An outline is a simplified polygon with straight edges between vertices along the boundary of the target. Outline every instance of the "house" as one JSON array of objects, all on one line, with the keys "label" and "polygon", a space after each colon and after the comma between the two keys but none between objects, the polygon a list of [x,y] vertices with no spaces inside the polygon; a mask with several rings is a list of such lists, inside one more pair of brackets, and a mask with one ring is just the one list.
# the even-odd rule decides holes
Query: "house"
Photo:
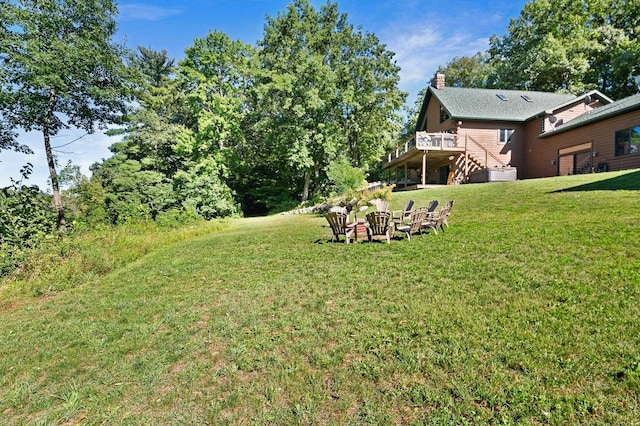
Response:
[{"label": "house", "polygon": [[415,134],[383,158],[383,168],[388,171],[388,181],[400,189],[420,188],[427,185],[521,179],[640,167],[640,94],[615,102],[596,90],[579,96],[565,94],[531,91],[446,87],[444,74],[437,74],[426,94],[419,115]]}]

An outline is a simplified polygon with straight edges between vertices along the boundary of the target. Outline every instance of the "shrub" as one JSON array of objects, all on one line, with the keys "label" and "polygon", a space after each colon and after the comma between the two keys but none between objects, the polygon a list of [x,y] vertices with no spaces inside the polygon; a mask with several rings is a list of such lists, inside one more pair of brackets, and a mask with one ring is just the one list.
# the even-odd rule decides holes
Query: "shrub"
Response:
[{"label": "shrub", "polygon": [[0,189],[0,248],[2,252],[0,259],[0,276],[5,275],[17,267],[24,257],[24,252],[39,245],[43,240],[56,233],[56,214],[51,204],[41,192],[37,186],[26,186],[12,180],[11,186]]},{"label": "shrub", "polygon": [[340,194],[349,192],[350,191],[354,191],[361,187],[365,181],[365,173],[359,168],[352,166],[347,160],[340,160],[342,161],[335,162],[330,165],[327,171],[327,176],[334,186],[336,193]]}]

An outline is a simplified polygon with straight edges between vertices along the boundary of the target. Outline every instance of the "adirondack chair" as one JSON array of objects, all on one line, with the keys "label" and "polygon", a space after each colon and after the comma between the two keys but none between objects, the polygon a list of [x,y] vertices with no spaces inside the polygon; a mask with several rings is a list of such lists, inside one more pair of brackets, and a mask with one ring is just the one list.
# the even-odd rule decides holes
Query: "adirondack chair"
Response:
[{"label": "adirondack chair", "polygon": [[434,199],[435,200],[431,200],[425,209],[427,213],[426,217],[429,218],[434,216],[435,214],[435,210],[437,207],[439,203],[438,200]]},{"label": "adirondack chair", "polygon": [[351,224],[348,223],[348,214],[341,212],[332,211],[326,214],[325,217],[327,220],[332,231],[332,242],[335,241],[340,242],[340,235],[344,235],[346,243],[349,244],[351,236],[355,233],[355,227]]},{"label": "adirondack chair", "polygon": [[392,212],[392,220],[397,223],[399,222],[401,223],[406,221],[410,216],[412,210],[415,203],[412,199],[406,201],[404,205],[403,210],[396,210]]},{"label": "adirondack chair", "polygon": [[388,244],[390,244],[390,240],[393,233],[393,222],[390,221],[390,216],[389,212],[379,211],[371,212],[366,215],[366,231],[369,242],[371,242],[374,236],[385,236]]},{"label": "adirondack chair", "polygon": [[451,200],[443,206],[437,214],[431,217],[427,217],[426,221],[424,221],[422,225],[422,229],[433,229],[436,234],[438,233],[438,226],[444,233],[444,226],[448,227],[448,218],[452,207],[455,201]]},{"label": "adirondack chair", "polygon": [[372,200],[368,203],[375,206],[377,211],[380,212],[388,212],[388,208],[389,202],[385,200],[384,200],[376,198]]},{"label": "adirondack chair", "polygon": [[348,212],[347,208],[342,206],[334,206],[330,208],[329,212],[335,212],[347,214]]},{"label": "adirondack chair", "polygon": [[427,215],[427,211],[424,207],[419,209],[417,209],[410,213],[409,218],[409,223],[400,226],[396,225],[395,229],[400,232],[404,232],[408,240],[411,240],[411,235],[416,233],[420,233],[422,237],[421,229]]}]

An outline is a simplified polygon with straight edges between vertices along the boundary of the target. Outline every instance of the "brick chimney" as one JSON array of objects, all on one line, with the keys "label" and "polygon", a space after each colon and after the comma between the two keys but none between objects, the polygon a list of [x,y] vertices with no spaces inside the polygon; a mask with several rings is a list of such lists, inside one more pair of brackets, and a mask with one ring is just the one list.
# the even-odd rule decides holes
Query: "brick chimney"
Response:
[{"label": "brick chimney", "polygon": [[441,73],[437,73],[432,81],[432,87],[436,88],[437,90],[441,90],[445,88],[446,84],[445,83],[445,74]]}]

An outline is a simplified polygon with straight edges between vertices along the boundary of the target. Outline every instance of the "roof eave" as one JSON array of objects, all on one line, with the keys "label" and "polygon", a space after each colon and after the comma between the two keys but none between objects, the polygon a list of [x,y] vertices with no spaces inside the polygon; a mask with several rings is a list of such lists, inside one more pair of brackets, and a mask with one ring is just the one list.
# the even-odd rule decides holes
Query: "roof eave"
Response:
[{"label": "roof eave", "polygon": [[600,101],[604,101],[605,104],[609,104],[614,102],[612,99],[597,90],[592,90],[570,100],[545,111],[547,115],[554,114],[558,110],[568,106],[574,103],[583,101],[586,96],[594,96],[600,99]]},{"label": "roof eave", "polygon": [[575,129],[582,127],[608,119],[627,113],[635,111],[640,109],[640,106],[636,104],[633,104],[627,107],[607,113],[596,116],[591,119],[573,123],[570,121],[555,129],[551,131],[540,134],[537,138],[544,139],[557,134],[563,133],[570,130]]},{"label": "roof eave", "polygon": [[427,90],[421,106],[420,113],[419,113],[415,127],[415,132],[416,132],[420,131],[420,127],[425,118],[426,114],[427,107],[431,97],[431,92],[432,88],[430,85]]},{"label": "roof eave", "polygon": [[453,115],[451,119],[457,120],[482,121],[493,121],[508,122],[525,123],[528,119],[521,118],[505,117],[488,117],[466,116],[461,116]]}]

